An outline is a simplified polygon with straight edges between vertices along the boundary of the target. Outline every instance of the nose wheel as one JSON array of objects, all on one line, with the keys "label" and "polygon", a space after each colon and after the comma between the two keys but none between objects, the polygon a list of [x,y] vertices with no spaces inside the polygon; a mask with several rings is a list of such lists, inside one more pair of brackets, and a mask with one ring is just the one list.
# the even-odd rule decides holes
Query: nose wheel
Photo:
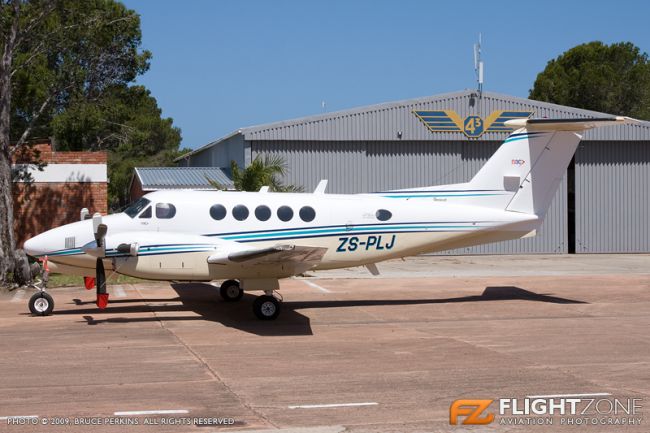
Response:
[{"label": "nose wheel", "polygon": [[46,316],[51,315],[54,308],[54,301],[51,295],[50,295],[45,291],[49,278],[49,271],[47,267],[47,258],[44,259],[44,269],[42,273],[42,280],[36,279],[36,282],[30,285],[38,290],[35,294],[32,295],[28,303],[29,310],[33,315],[40,316]]},{"label": "nose wheel", "polygon": [[32,296],[29,301],[29,308],[32,314],[36,315],[45,316],[49,315],[52,313],[54,306],[54,302],[52,297],[47,293],[43,291],[39,291]]}]

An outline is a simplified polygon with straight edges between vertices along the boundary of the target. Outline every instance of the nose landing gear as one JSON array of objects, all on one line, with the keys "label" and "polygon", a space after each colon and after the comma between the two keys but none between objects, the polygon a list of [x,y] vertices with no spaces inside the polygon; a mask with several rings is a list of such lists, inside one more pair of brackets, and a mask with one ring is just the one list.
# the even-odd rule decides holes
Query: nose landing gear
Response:
[{"label": "nose landing gear", "polygon": [[31,285],[39,291],[32,295],[28,303],[30,312],[34,315],[46,316],[51,315],[54,308],[54,301],[51,295],[48,294],[45,290],[47,286],[49,271],[47,264],[47,257],[44,260],[44,268],[42,274],[42,280],[38,280]]},{"label": "nose landing gear", "polygon": [[46,316],[51,314],[53,310],[54,306],[54,302],[52,297],[48,293],[43,290],[40,290],[32,296],[29,301],[29,308],[32,314],[37,315]]}]

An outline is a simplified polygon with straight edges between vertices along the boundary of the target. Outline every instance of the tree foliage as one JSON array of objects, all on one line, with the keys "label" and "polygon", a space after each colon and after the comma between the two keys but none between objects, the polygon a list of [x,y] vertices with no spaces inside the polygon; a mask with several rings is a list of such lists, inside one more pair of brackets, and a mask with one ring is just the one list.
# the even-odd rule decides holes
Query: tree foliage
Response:
[{"label": "tree foliage", "polygon": [[140,51],[141,37],[139,16],[120,3],[109,0],[52,0],[21,3],[21,16],[42,16],[16,48],[14,55],[11,138],[13,142],[19,142],[25,133],[34,136],[48,136],[50,132],[50,121],[58,114],[81,101],[92,102],[99,100],[115,86],[126,85],[149,68],[150,51]]},{"label": "tree foliage", "polygon": [[650,119],[650,65],[647,54],[630,42],[624,42],[607,45],[597,41],[579,45],[570,49],[556,58],[548,62],[545,69],[538,75],[529,96],[531,99],[598,111],[618,115],[625,115],[642,119]]},{"label": "tree foliage", "polygon": [[280,192],[301,192],[303,188],[293,185],[284,185],[279,178],[283,176],[287,173],[287,165],[284,159],[279,155],[262,157],[258,155],[247,168],[241,169],[235,161],[231,161],[231,175],[235,189],[242,191],[258,191],[264,186],[269,186],[269,191]]},{"label": "tree foliage", "polygon": [[95,101],[79,100],[70,105],[67,109],[53,118],[51,128],[59,149],[71,150],[102,149],[109,149],[109,171],[110,175],[109,194],[111,205],[114,209],[124,206],[128,200],[128,190],[134,166],[141,165],[149,166],[170,165],[178,154],[178,147],[181,139],[180,130],[173,126],[172,119],[161,117],[162,113],[155,100],[144,86],[134,86],[116,85],[104,91],[102,97]]},{"label": "tree foliage", "polygon": [[155,99],[141,86],[129,86],[137,76],[148,70],[151,53],[141,49],[141,33],[139,16],[119,2],[111,0],[0,0],[0,283],[4,282],[14,266],[13,208],[11,159],[13,154],[28,144],[31,137],[55,137],[60,149],[88,150],[105,149],[110,150],[109,167],[110,188],[116,202],[123,201],[129,170],[135,163],[158,164],[168,163],[176,154],[180,136],[179,130],[173,127],[171,119],[163,119]]}]

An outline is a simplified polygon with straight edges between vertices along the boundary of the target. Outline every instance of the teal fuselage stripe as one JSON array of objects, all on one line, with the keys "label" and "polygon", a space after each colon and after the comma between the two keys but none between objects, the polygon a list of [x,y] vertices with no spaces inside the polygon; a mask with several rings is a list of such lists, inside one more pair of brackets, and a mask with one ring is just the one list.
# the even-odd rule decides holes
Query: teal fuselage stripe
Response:
[{"label": "teal fuselage stripe", "polygon": [[413,198],[446,197],[466,197],[489,196],[494,196],[505,195],[503,194],[494,193],[490,194],[484,194],[476,193],[474,194],[423,194],[407,195],[409,194],[382,195],[382,197],[389,198]]},{"label": "teal fuselage stripe", "polygon": [[467,229],[480,228],[476,226],[464,225],[446,225],[428,226],[424,225],[418,226],[409,226],[388,225],[382,226],[382,230],[374,230],[367,227],[334,228],[332,229],[308,229],[300,230],[290,229],[280,232],[232,235],[219,236],[223,239],[228,240],[250,240],[268,238],[280,238],[289,236],[294,237],[299,237],[299,235],[319,235],[328,234],[334,236],[345,235],[356,232],[362,232],[366,234],[399,233],[406,233],[412,231],[429,231],[433,229],[459,229],[463,228]]},{"label": "teal fuselage stripe", "polygon": [[530,138],[529,137],[528,135],[524,136],[519,136],[510,138],[504,141],[504,143],[526,139]]},{"label": "teal fuselage stripe", "polygon": [[[214,234],[208,236],[216,236],[222,239],[243,242],[296,239],[320,237],[337,237],[342,236],[365,235],[397,234],[404,233],[421,233],[439,231],[471,231],[487,227],[466,224],[420,225],[385,224],[378,227],[367,227],[362,226],[303,229],[292,228],[261,233],[244,233],[232,235],[222,234]],[[199,244],[180,244],[178,245],[152,246],[142,246],[139,250],[139,255],[144,256],[148,255],[167,254],[187,252],[201,252],[214,250],[213,245]],[[48,253],[47,256],[64,256],[84,254],[80,247]],[[114,248],[106,251],[106,257],[128,256],[128,254],[117,252]]]}]

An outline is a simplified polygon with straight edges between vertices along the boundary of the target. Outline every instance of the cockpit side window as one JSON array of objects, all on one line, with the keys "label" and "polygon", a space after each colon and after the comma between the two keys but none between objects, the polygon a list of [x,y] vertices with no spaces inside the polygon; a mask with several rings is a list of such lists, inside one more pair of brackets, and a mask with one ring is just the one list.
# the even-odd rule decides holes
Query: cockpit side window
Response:
[{"label": "cockpit side window", "polygon": [[170,203],[156,203],[156,218],[163,219],[170,219],[174,217],[176,213],[176,209],[174,205]]},{"label": "cockpit side window", "polygon": [[151,206],[148,206],[139,216],[139,218],[151,218],[152,216],[152,210]]},{"label": "cockpit side window", "polygon": [[139,199],[124,210],[124,213],[128,215],[130,218],[134,218],[141,211],[151,202],[147,199],[143,197]]}]

